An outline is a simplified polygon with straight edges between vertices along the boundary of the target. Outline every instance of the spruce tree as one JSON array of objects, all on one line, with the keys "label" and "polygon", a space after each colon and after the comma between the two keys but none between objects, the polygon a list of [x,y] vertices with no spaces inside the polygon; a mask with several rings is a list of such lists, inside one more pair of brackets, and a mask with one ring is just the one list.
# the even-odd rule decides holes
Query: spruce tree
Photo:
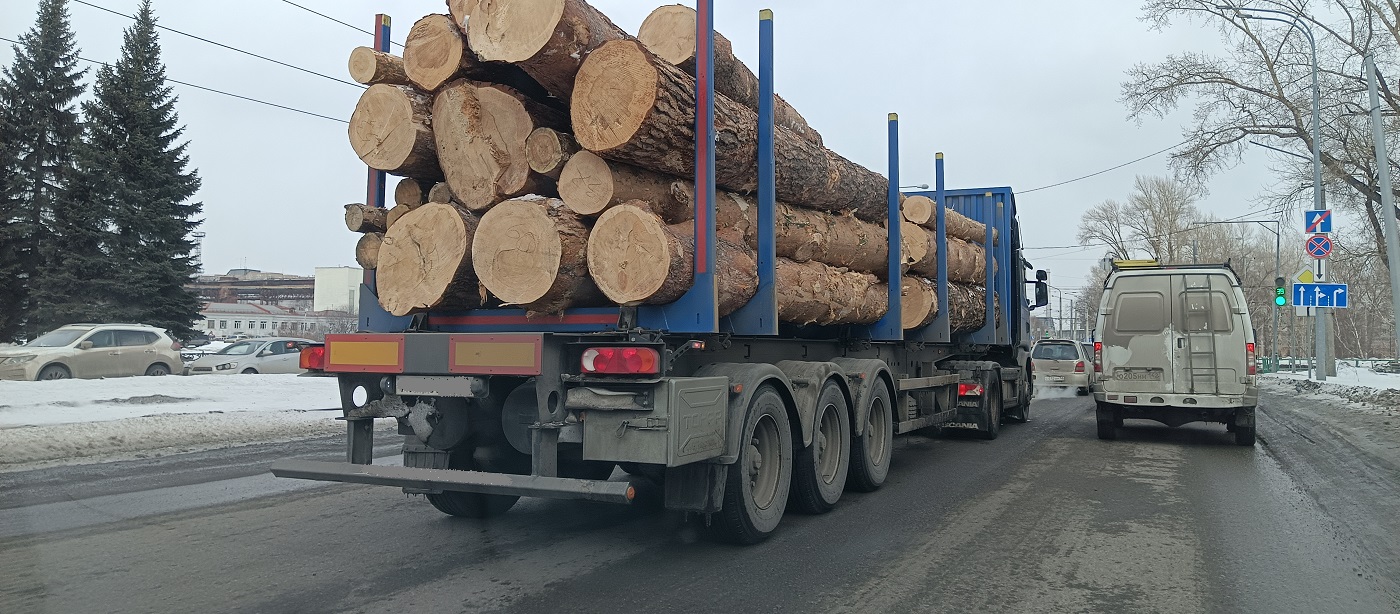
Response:
[{"label": "spruce tree", "polygon": [[202,304],[186,286],[198,271],[192,255],[195,245],[191,236],[203,205],[191,201],[201,183],[191,168],[175,108],[176,98],[167,84],[150,0],[143,1],[134,24],[125,31],[120,60],[98,71],[93,99],[83,105],[87,132],[78,159],[88,210],[111,216],[111,233],[108,247],[110,272],[102,284],[110,319],[145,323],[166,328],[179,337],[189,334]]},{"label": "spruce tree", "polygon": [[57,207],[61,207],[72,181],[73,148],[82,131],[75,101],[85,89],[80,80],[86,71],[77,69],[78,53],[69,21],[66,0],[41,0],[35,25],[20,37],[13,64],[0,72],[0,341],[33,336],[44,331],[34,289],[44,273],[48,242],[52,237],[49,223]]}]

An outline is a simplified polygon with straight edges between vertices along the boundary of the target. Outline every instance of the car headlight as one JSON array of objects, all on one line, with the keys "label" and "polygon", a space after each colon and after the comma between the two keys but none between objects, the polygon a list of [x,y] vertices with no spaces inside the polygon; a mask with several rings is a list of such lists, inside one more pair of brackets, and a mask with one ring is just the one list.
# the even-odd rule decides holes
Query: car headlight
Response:
[{"label": "car headlight", "polygon": [[20,355],[18,356],[11,356],[0,362],[0,364],[15,365],[23,364],[31,361],[35,359],[38,355]]},{"label": "car headlight", "polygon": [[236,361],[227,363],[220,364],[215,367],[218,370],[230,370],[235,368],[239,365]]}]

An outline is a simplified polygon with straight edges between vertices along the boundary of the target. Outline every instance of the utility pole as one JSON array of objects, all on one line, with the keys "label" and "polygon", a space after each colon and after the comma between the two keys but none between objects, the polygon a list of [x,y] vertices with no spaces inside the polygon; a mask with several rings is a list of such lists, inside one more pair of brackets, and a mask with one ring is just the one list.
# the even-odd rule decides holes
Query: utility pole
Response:
[{"label": "utility pole", "polygon": [[1397,233],[1397,224],[1394,206],[1389,163],[1383,128],[1380,103],[1377,90],[1378,72],[1373,55],[1367,55],[1364,61],[1364,70],[1367,80],[1372,130],[1377,166],[1382,217],[1385,221],[1386,249],[1391,287],[1393,313],[1396,317],[1394,331],[1397,342],[1397,353],[1400,353],[1400,266],[1397,266],[1397,253],[1400,253],[1400,237]]}]

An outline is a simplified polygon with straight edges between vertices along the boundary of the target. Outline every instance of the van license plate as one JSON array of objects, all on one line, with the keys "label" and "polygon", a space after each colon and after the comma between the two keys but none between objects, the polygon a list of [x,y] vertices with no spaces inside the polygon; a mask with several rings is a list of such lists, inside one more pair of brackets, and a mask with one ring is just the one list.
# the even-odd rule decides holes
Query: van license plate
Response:
[{"label": "van license plate", "polygon": [[1163,369],[1142,369],[1138,370],[1116,369],[1114,375],[1114,379],[1129,381],[1161,381],[1163,377]]}]

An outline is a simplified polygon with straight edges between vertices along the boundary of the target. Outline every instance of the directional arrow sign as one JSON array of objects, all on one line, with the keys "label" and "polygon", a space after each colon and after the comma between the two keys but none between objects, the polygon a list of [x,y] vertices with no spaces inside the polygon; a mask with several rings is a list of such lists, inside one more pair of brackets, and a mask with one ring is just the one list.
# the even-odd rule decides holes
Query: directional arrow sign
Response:
[{"label": "directional arrow sign", "polygon": [[1315,233],[1328,233],[1332,231],[1332,225],[1331,210],[1305,210],[1305,231],[1310,234]]},{"label": "directional arrow sign", "polygon": [[1309,307],[1348,308],[1347,284],[1315,283],[1313,284],[1293,284],[1293,300],[1295,305]]},{"label": "directional arrow sign", "polygon": [[1312,257],[1318,259],[1326,258],[1332,250],[1332,244],[1330,240],[1327,236],[1318,234],[1308,238],[1305,247],[1306,252]]}]

